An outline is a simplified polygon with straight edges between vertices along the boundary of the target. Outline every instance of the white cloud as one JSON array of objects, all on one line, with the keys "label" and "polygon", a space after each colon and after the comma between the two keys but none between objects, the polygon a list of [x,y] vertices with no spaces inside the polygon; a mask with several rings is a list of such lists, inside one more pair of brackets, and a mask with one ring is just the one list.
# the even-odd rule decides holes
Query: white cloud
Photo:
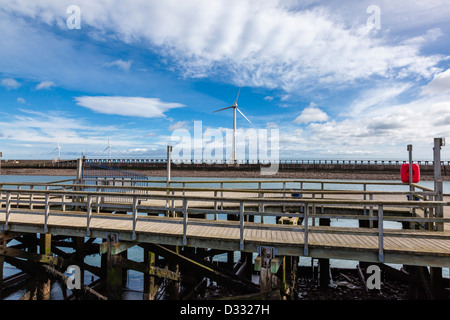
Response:
[{"label": "white cloud", "polygon": [[[218,0],[213,2],[205,0],[196,0],[186,3],[174,0],[160,1],[138,0],[131,2],[111,0],[105,5],[94,1],[80,0],[79,4],[82,9],[83,25],[92,27],[95,32],[101,32],[104,38],[119,39],[127,43],[149,44],[149,48],[168,58],[168,64],[186,77],[209,76],[240,84],[272,88],[281,87],[290,92],[303,86],[319,85],[325,83],[345,83],[372,77],[401,78],[412,76],[430,78],[436,70],[436,64],[446,58],[440,55],[425,55],[421,53],[422,45],[429,39],[433,40],[440,35],[436,28],[421,38],[415,37],[410,42],[404,41],[396,44],[382,35],[375,37],[365,27],[366,11],[361,9],[362,25],[344,24],[345,19],[351,20],[342,9],[338,10],[331,4],[315,3],[311,6],[291,5],[280,1],[240,0]],[[4,0],[3,10],[39,19],[48,24],[55,24],[66,16],[59,1],[20,1]],[[389,13],[401,15],[403,8],[382,2],[389,7]],[[124,69],[130,68],[127,61],[117,60],[113,64]],[[428,4],[430,8],[445,9],[444,4]],[[428,7],[414,3],[413,7]]]},{"label": "white cloud", "polygon": [[131,60],[126,61],[119,59],[109,63],[105,63],[104,66],[109,67],[116,67],[123,70],[124,71],[129,71],[132,63],[134,62]]},{"label": "white cloud", "polygon": [[173,131],[177,129],[183,129],[181,128],[188,129],[189,127],[189,121],[179,121],[170,125],[168,130],[171,131]]},{"label": "white cloud", "polygon": [[51,88],[56,86],[56,84],[54,82],[50,81],[43,81],[36,85],[35,89],[38,90],[46,90],[51,89]]},{"label": "white cloud", "polygon": [[302,112],[293,122],[297,124],[305,124],[313,122],[322,122],[326,121],[330,118],[329,117],[325,112],[318,108],[314,106],[310,106],[306,108],[305,108]]},{"label": "white cloud", "polygon": [[387,84],[383,84],[378,87],[372,88],[361,92],[354,102],[349,106],[348,110],[343,113],[345,114],[349,114],[352,116],[356,116],[361,114],[372,108],[377,107],[386,103],[392,103],[398,96],[406,91],[412,87],[412,85],[408,83],[400,83],[390,82]]},{"label": "white cloud", "polygon": [[174,108],[184,107],[184,104],[174,103],[170,103],[164,102],[157,98],[130,97],[112,96],[84,96],[80,97],[76,97],[75,99],[78,105],[85,107],[95,112],[114,115],[131,116],[150,118],[166,117],[165,116],[164,112]]},{"label": "white cloud", "polygon": [[17,102],[21,104],[24,104],[26,102],[25,99],[24,99],[20,97],[18,99],[17,97]]},{"label": "white cloud", "polygon": [[441,94],[445,94],[450,92],[450,68],[445,71],[435,75],[432,81],[425,86],[422,91],[422,93],[428,95]]},{"label": "white cloud", "polygon": [[21,83],[20,83],[14,79],[10,78],[6,78],[1,81],[1,85],[7,88],[8,89],[18,89],[21,85]]}]

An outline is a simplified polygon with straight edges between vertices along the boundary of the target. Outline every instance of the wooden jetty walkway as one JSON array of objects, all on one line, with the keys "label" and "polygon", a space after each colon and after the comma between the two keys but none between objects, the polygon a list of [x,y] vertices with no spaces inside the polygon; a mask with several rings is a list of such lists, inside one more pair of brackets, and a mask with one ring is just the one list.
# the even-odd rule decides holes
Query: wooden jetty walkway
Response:
[{"label": "wooden jetty walkway", "polygon": [[[135,180],[117,179],[97,179],[95,185],[87,184],[89,179],[73,181],[58,181],[50,183],[1,183],[0,194],[0,261],[14,262],[16,258],[27,259],[35,263],[65,266],[76,263],[88,268],[80,257],[74,260],[63,254],[56,244],[63,245],[56,237],[78,239],[85,248],[94,241],[82,239],[101,239],[104,243],[95,249],[108,255],[108,298],[117,298],[114,288],[120,287],[109,272],[119,265],[124,268],[139,270],[150,276],[145,288],[147,297],[155,297],[155,277],[180,281],[184,276],[173,264],[157,267],[155,253],[179,265],[185,263],[216,280],[233,284],[245,293],[254,292],[254,287],[248,283],[197,265],[195,255],[190,254],[189,263],[181,253],[193,250],[206,256],[218,253],[240,251],[243,258],[241,264],[242,268],[262,270],[270,269],[273,274],[279,272],[280,265],[287,266],[286,257],[310,257],[321,260],[338,259],[361,261],[372,263],[389,263],[432,268],[433,272],[450,267],[450,230],[445,226],[450,223],[449,198],[445,194],[440,201],[436,201],[436,191],[414,184],[370,182],[281,180],[253,180],[254,187],[234,187],[250,181],[173,181],[168,185],[163,181],[140,181],[149,184],[160,183],[164,186],[138,186]],[[114,257],[139,244],[154,255],[142,263]],[[27,247],[27,236],[40,234],[42,248],[38,255]],[[380,186],[396,188],[403,184],[405,191],[374,191],[373,187]],[[335,226],[331,221],[356,221],[356,226]],[[264,264],[262,252],[270,249],[269,266]],[[272,291],[266,285],[261,272],[261,292]],[[7,246],[12,239],[22,241],[22,246]],[[251,259],[254,252],[259,254],[256,259]],[[105,271],[94,270],[98,275]],[[306,187],[316,183],[316,188]]]}]

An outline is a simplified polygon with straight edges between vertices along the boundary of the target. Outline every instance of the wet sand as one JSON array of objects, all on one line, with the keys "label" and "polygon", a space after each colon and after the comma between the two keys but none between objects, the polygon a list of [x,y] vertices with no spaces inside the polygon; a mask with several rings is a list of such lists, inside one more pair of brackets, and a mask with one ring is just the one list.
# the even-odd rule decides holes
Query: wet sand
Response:
[{"label": "wet sand", "polygon": [[[352,172],[347,173],[343,172],[327,172],[329,171],[307,172],[302,171],[294,172],[279,172],[274,175],[263,175],[258,171],[210,171],[180,170],[172,169],[171,174],[172,177],[206,177],[229,178],[247,178],[270,179],[317,179],[321,180],[325,179],[336,180],[383,180],[400,181],[400,173],[396,174],[390,173],[382,174],[366,173],[362,172],[358,173]],[[76,176],[76,169],[55,168],[51,169],[47,168],[38,168],[34,169],[28,168],[12,169],[6,168],[2,168],[1,175],[32,175],[55,176]],[[134,170],[139,173],[151,177],[166,177],[166,170]],[[421,175],[421,181],[433,181],[433,175]],[[442,181],[450,181],[450,176],[442,176]]]}]

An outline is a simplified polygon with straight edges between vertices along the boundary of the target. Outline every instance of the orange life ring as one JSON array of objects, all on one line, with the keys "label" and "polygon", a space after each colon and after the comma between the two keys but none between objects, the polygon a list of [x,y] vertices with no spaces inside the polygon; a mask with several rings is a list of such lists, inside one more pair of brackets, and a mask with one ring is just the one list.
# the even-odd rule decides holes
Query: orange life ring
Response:
[{"label": "orange life ring", "polygon": [[[409,164],[405,163],[401,165],[401,181],[404,183],[409,183]],[[412,182],[414,183],[418,183],[420,180],[420,168],[418,164],[412,164],[412,176],[413,174]]]}]

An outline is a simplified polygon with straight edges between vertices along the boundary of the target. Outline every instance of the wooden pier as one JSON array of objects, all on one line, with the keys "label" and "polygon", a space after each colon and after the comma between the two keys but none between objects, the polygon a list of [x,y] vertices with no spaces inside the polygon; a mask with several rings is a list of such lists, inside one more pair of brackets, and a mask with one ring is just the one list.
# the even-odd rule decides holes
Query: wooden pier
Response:
[{"label": "wooden pier", "polygon": [[[165,298],[172,299],[191,296],[208,279],[229,287],[237,295],[271,298],[283,296],[293,298],[295,289],[295,272],[299,257],[313,257],[326,267],[329,259],[355,260],[372,264],[401,264],[413,272],[430,266],[430,298],[442,297],[442,268],[450,268],[450,232],[446,226],[450,223],[449,196],[437,191],[414,184],[371,182],[282,180],[172,181],[169,185],[164,181],[143,181],[157,186],[137,186],[136,181],[121,179],[97,179],[95,186],[79,178],[73,181],[58,181],[50,183],[0,183],[0,270],[6,262],[21,270],[21,274],[12,280],[1,277],[3,293],[13,290],[13,285],[29,278],[39,278],[35,287],[27,291],[30,297],[48,298],[48,279],[54,279],[62,283],[68,279],[64,272],[68,266],[79,266],[81,274],[88,270],[99,279],[87,285],[81,278],[81,286],[72,290],[72,297],[103,299],[120,299],[124,270],[130,269],[144,273],[143,299],[156,299],[164,286]],[[144,250],[143,261],[132,261],[127,256],[127,250],[138,245]],[[212,264],[214,255],[228,253],[228,269]],[[98,267],[86,264],[84,258],[88,254],[101,254],[102,265]],[[357,220],[357,227],[334,226],[330,221]],[[404,186],[405,191],[373,191],[373,187],[381,184],[387,188]],[[258,285],[251,281],[255,269],[260,277]],[[234,252],[240,252],[240,261],[234,261]],[[64,252],[63,247],[72,248],[72,253]],[[235,187],[237,183],[254,186]],[[389,227],[391,222],[397,222],[396,228]]]}]

